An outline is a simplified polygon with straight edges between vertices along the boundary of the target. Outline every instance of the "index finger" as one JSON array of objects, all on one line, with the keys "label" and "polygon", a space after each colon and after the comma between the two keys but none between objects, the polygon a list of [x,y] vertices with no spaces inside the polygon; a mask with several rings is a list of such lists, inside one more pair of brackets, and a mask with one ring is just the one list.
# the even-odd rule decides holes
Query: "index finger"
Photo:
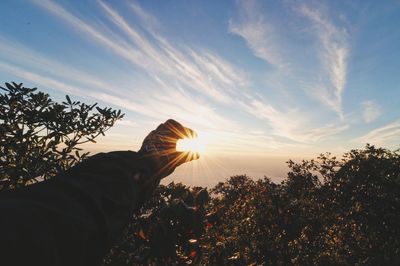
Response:
[{"label": "index finger", "polygon": [[195,138],[197,137],[197,133],[193,130],[187,127],[184,127],[183,125],[176,121],[172,119],[168,119],[164,124],[161,124],[166,127],[166,128],[174,135],[170,137],[173,137],[177,139],[188,138]]}]

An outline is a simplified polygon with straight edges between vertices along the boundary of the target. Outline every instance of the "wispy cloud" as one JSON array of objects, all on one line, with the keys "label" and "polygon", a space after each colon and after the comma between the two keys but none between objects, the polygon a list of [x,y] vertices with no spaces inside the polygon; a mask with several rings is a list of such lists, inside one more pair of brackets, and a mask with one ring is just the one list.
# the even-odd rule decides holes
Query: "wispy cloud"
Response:
[{"label": "wispy cloud", "polygon": [[[153,31],[152,27],[148,33],[152,36],[152,40],[145,38],[143,34],[140,30],[131,25],[116,11],[107,4],[100,1],[99,3],[107,15],[107,18],[119,28],[123,34],[129,38],[129,42],[122,41],[123,38],[112,39],[104,32],[100,29],[94,27],[88,22],[81,19],[69,12],[61,6],[53,2],[45,0],[39,1],[34,0],[38,5],[60,18],[71,25],[77,30],[86,33],[84,36],[109,48],[118,55],[146,71],[150,77],[156,76],[165,80],[173,80],[173,83],[179,82],[186,88],[206,96],[215,101],[226,103],[232,100],[230,95],[226,91],[226,87],[216,79],[210,80],[208,75],[200,70],[202,66],[194,63],[191,57],[187,55],[187,51],[181,52],[172,45],[164,38]],[[150,16],[145,16],[144,12],[133,5],[131,9],[135,12],[140,12],[140,17],[148,21]],[[241,77],[238,73],[237,77]],[[198,56],[203,56],[199,53]]]},{"label": "wispy cloud", "polygon": [[279,48],[279,43],[277,43],[278,35],[274,26],[268,22],[266,16],[260,12],[260,7],[258,2],[254,0],[247,1],[237,1],[239,15],[237,20],[229,20],[229,31],[233,34],[240,36],[245,40],[247,45],[253,52],[255,56],[264,60],[275,67],[283,67],[285,64],[281,57],[281,52]]},{"label": "wispy cloud", "polygon": [[334,110],[343,118],[342,107],[342,97],[346,85],[348,60],[350,48],[349,47],[349,35],[347,30],[334,24],[331,20],[328,19],[326,14],[324,14],[319,10],[302,4],[297,10],[297,11],[312,22],[312,25],[316,35],[319,40],[321,49],[319,51],[322,64],[326,72],[327,78],[320,84],[316,85],[313,89],[314,95]]},{"label": "wispy cloud", "polygon": [[[151,97],[144,97],[140,102],[133,97],[123,96],[105,91],[110,85],[100,80],[96,81],[88,75],[76,72],[74,77],[81,77],[87,87],[86,95],[155,119],[162,119],[172,117],[187,122],[193,121],[203,128],[224,132],[228,130],[239,137],[247,128],[241,128],[234,118],[229,119],[216,112],[215,104],[233,108],[240,108],[269,124],[273,132],[255,141],[260,145],[263,140],[272,147],[285,144],[281,141],[277,141],[276,137],[289,139],[294,142],[301,143],[314,142],[343,131],[346,128],[342,125],[329,124],[321,127],[309,126],[305,115],[299,118],[300,109],[283,107],[279,110],[250,90],[250,83],[245,72],[212,52],[205,50],[174,43],[164,36],[160,30],[160,25],[155,17],[148,13],[135,3],[129,3],[130,10],[139,21],[140,25],[133,24],[107,2],[97,1],[106,19],[119,29],[112,35],[107,34],[107,26],[99,27],[69,11],[59,4],[46,0],[32,0],[39,6],[69,25],[78,32],[83,33],[82,37],[102,46],[145,72],[153,83],[149,83],[147,90],[153,92]],[[269,26],[265,17],[257,11],[257,4],[252,1],[238,3],[243,6],[238,23],[230,21],[230,29],[232,33],[242,36],[248,43],[254,54],[281,69],[285,65],[280,52],[275,29]],[[56,84],[56,88],[65,89],[69,86],[56,83],[56,78],[47,84]],[[35,76],[36,80],[43,80],[44,76]],[[64,66],[58,66],[59,71]]]},{"label": "wispy cloud", "polygon": [[[289,138],[295,141],[305,142],[309,140],[313,141],[329,135],[329,133],[322,134],[317,138],[305,138],[302,130],[300,134],[294,132],[302,127],[299,118],[296,122],[292,122],[295,111],[290,109],[289,112],[278,112],[275,108],[270,105],[257,100],[258,96],[251,92],[244,89],[250,84],[243,72],[218,56],[209,52],[190,49],[186,47],[180,50],[174,45],[173,45],[155,29],[156,20],[135,4],[131,5],[133,12],[146,23],[142,26],[152,37],[155,44],[143,38],[139,32],[114,10],[103,2],[99,2],[109,16],[109,19],[115,23],[150,59],[153,58],[155,68],[161,67],[162,71],[149,71],[150,75],[154,76],[159,83],[170,90],[170,85],[171,79],[175,85],[178,80],[182,92],[187,88],[192,88],[195,83],[195,89],[202,93],[207,92],[212,98],[216,98],[224,103],[235,104],[236,101],[248,112],[268,121],[273,129],[276,136],[281,136]],[[249,21],[254,15],[254,13],[257,8],[255,2],[249,2],[244,7],[244,21],[250,23],[249,28],[252,28],[254,21]],[[277,57],[271,58],[271,62],[282,68],[283,62]],[[265,29],[263,18],[261,15],[257,19],[260,23],[259,31]],[[278,55],[277,51],[271,51],[270,55],[274,56]],[[343,130],[332,130],[330,134],[335,134]],[[198,116],[197,119],[204,120],[204,116]],[[258,36],[263,39],[269,35]],[[275,46],[275,39],[270,44]],[[268,56],[265,50],[264,56]],[[332,128],[326,128],[327,131]],[[311,133],[305,136],[311,136]],[[200,111],[199,114],[203,115]]]},{"label": "wispy cloud", "polygon": [[317,127],[307,126],[307,115],[296,109],[287,110],[283,112],[278,110],[272,106],[263,102],[260,100],[253,99],[250,103],[246,103],[242,102],[242,104],[246,110],[259,118],[267,120],[271,125],[273,130],[272,134],[282,137],[285,137],[293,141],[303,143],[308,143],[308,144],[319,141],[330,136],[338,134],[349,128],[348,124],[342,123],[325,125],[321,127]]},{"label": "wispy cloud", "polygon": [[284,113],[279,111],[271,105],[266,103],[261,100],[252,98],[245,102],[243,100],[240,104],[244,107],[246,111],[252,114],[261,119],[266,120],[270,123],[274,135],[281,136],[297,141],[298,139],[290,133],[296,128],[295,123],[300,120],[294,121],[293,120],[288,113]]},{"label": "wispy cloud", "polygon": [[366,101],[362,103],[363,113],[363,118],[366,123],[370,123],[374,121],[382,114],[382,110],[381,108],[376,102],[372,101]]},{"label": "wispy cloud", "polygon": [[50,12],[58,18],[63,20],[71,25],[76,30],[84,34],[84,36],[89,36],[96,41],[101,44],[105,45],[117,54],[133,62],[146,62],[141,53],[129,46],[124,42],[120,39],[114,39],[116,38],[115,34],[112,39],[107,36],[105,32],[102,32],[98,29],[81,19],[69,12],[64,8],[60,5],[52,1],[48,0],[32,0],[33,3],[46,10]]},{"label": "wispy cloud", "polygon": [[19,66],[23,66],[23,69],[28,70],[35,70],[45,76],[51,76],[63,80],[69,80],[73,84],[79,83],[85,87],[93,88],[100,90],[108,91],[118,95],[123,95],[132,88],[123,87],[119,86],[119,90],[115,91],[114,86],[116,85],[103,80],[97,76],[76,69],[76,67],[67,65],[51,59],[13,40],[5,39],[4,37],[0,37],[0,59],[7,61],[12,62],[12,65]]},{"label": "wispy cloud", "polygon": [[[186,47],[180,50],[154,29],[155,20],[136,5],[131,5],[133,12],[146,22],[150,20],[151,24],[142,26],[152,38],[151,40],[144,37],[140,30],[131,25],[115,10],[103,2],[98,2],[107,15],[108,19],[112,22],[128,37],[130,42],[128,46],[120,44],[118,40],[113,41],[88,23],[76,17],[57,4],[44,5],[40,0],[39,5],[48,11],[60,17],[77,29],[89,33],[86,37],[92,38],[111,48],[119,55],[132,61],[135,65],[145,69],[150,77],[161,86],[159,90],[163,90],[167,93],[154,96],[158,100],[157,107],[169,105],[169,110],[178,108],[170,105],[171,98],[181,100],[176,102],[182,107],[187,106],[191,108],[191,112],[181,112],[180,117],[186,117],[190,114],[194,115],[193,110],[198,110],[195,121],[207,120],[210,125],[210,118],[216,120],[217,124],[222,125],[228,124],[227,120],[223,121],[214,115],[210,116],[210,109],[206,105],[196,108],[193,102],[193,98],[190,94],[194,91],[222,103],[234,103],[232,96],[240,98],[244,87],[249,84],[244,73],[218,56],[208,51],[200,51]],[[127,107],[131,106],[126,99],[116,99],[105,93],[96,95],[102,99],[108,98]],[[126,57],[124,51],[128,51],[136,49],[137,57]],[[178,114],[178,109],[171,113]],[[146,58],[146,60],[136,60],[139,58]],[[113,43],[112,48],[108,43]],[[164,97],[168,99],[160,99]]]},{"label": "wispy cloud", "polygon": [[[303,22],[311,23],[309,28],[314,39],[316,35],[317,49],[316,56],[323,67],[312,70],[313,74],[308,78],[304,76],[304,62],[295,60],[302,57],[292,58],[293,47],[286,43],[293,39],[289,34],[299,34],[304,39],[304,31],[299,31],[299,25],[295,27],[291,23],[284,26],[293,28],[283,30],[272,14],[268,14],[268,6],[263,6],[263,2],[252,1],[237,1],[238,17],[229,21],[229,32],[242,37],[255,56],[276,67],[273,72],[283,77],[290,76],[296,82],[299,87],[303,85],[307,92],[333,110],[343,119],[342,102],[343,92],[346,84],[347,64],[349,49],[347,31],[337,26],[331,21],[318,9],[304,5],[294,8],[295,12],[300,14]],[[275,135],[285,137],[291,140],[306,143],[320,140],[348,129],[348,125],[344,121],[335,123],[328,122],[324,125],[316,127],[309,125],[309,110],[305,110],[303,106],[289,107],[282,103],[279,108],[254,95],[250,95],[246,99],[241,101],[241,105],[245,110],[259,118],[268,121],[272,128]],[[299,88],[283,88],[289,95]],[[282,91],[281,85],[274,89]],[[293,9],[287,9],[288,15]],[[302,53],[305,51],[296,51]]]},{"label": "wispy cloud", "polygon": [[160,24],[157,18],[145,10],[138,4],[134,1],[129,2],[130,7],[136,16],[140,21],[142,25],[146,25],[146,30],[150,32],[155,33],[155,30],[160,27]]},{"label": "wispy cloud", "polygon": [[72,95],[88,97],[93,98],[97,100],[128,109],[129,110],[144,114],[149,115],[147,111],[147,106],[140,104],[135,104],[134,102],[115,96],[110,95],[105,92],[95,91],[90,88],[81,86],[77,86],[61,81],[56,78],[45,75],[40,74],[35,71],[27,70],[27,69],[12,65],[4,62],[0,62],[0,69],[13,75],[32,82],[41,86],[50,88],[58,90],[64,93]]},{"label": "wispy cloud", "polygon": [[[307,28],[317,39],[317,54],[322,67],[313,74],[313,78],[305,81],[307,89],[311,94],[328,107],[338,113],[343,119],[342,102],[343,93],[346,86],[348,61],[350,50],[349,39],[349,35],[346,29],[335,24],[326,14],[316,7],[310,7],[304,4],[293,9],[310,23]],[[268,7],[263,6],[261,2],[250,0],[250,1],[238,1],[238,17],[229,21],[229,32],[237,35],[243,38],[249,48],[255,56],[260,58],[272,65],[279,71],[292,76],[297,74],[304,66],[304,62],[299,62],[293,61],[291,47],[287,42],[294,39],[287,34],[304,34],[304,32],[294,28],[290,30],[282,31],[282,25],[279,25],[268,13]],[[299,81],[304,79],[300,73],[297,78]],[[285,25],[285,27],[293,27],[293,25]],[[286,10],[289,15],[291,10]],[[297,51],[301,53],[304,51]]]},{"label": "wispy cloud", "polygon": [[332,136],[336,135],[350,128],[349,124],[343,123],[339,123],[337,124],[329,124],[318,128],[314,128],[309,130],[304,131],[302,135],[304,139],[309,140],[318,141],[326,138]]},{"label": "wispy cloud", "polygon": [[33,82],[37,84],[43,84],[43,86],[52,87],[56,88],[59,90],[65,92],[63,93],[78,95],[82,93],[82,95],[87,95],[84,91],[79,88],[72,86],[67,86],[63,83],[54,79],[40,75],[36,73],[23,69],[13,65],[2,62],[0,62],[0,69],[13,75]]},{"label": "wispy cloud", "polygon": [[[147,37],[137,28],[129,23],[115,10],[103,2],[98,2],[111,22],[115,24],[126,37],[128,37],[129,42],[122,42],[120,38],[114,40],[99,29],[93,26],[88,22],[74,15],[58,4],[48,1],[34,1],[41,7],[60,18],[78,31],[86,33],[84,37],[110,48],[118,55],[147,71],[149,77],[158,84],[153,97],[143,99],[140,104],[128,97],[122,98],[109,93],[96,91],[92,92],[92,96],[103,101],[108,101],[114,104],[136,112],[160,119],[171,116],[184,121],[195,121],[203,126],[207,125],[212,128],[216,125],[227,128],[235,128],[235,123],[218,115],[210,105],[209,101],[205,102],[201,97],[192,95],[194,91],[209,98],[213,101],[225,103],[231,101],[231,94],[240,87],[248,84],[244,74],[227,62],[213,53],[205,51],[198,51],[185,47],[180,50],[157,32],[154,28],[157,22],[152,16],[148,14],[136,4],[130,3],[133,12],[146,24],[142,25],[142,29],[147,30]],[[135,49],[135,57],[127,55]],[[147,38],[150,34],[151,39]]]},{"label": "wispy cloud", "polygon": [[[150,129],[162,121],[172,117],[181,121],[187,125],[199,130],[202,135],[205,132],[210,154],[218,154],[222,153],[241,154],[244,152],[251,152],[252,154],[263,153],[281,148],[288,145],[282,142],[278,142],[271,137],[247,133],[247,129],[241,129],[238,125],[231,121],[222,117],[213,110],[205,105],[200,105],[191,99],[186,99],[185,96],[175,94],[173,98],[183,105],[175,104],[171,105],[171,99],[168,97],[148,100],[144,99],[140,104],[133,99],[117,97],[114,95],[103,92],[94,91],[88,88],[82,87],[77,87],[70,84],[66,83],[5,63],[0,62],[0,70],[6,72],[43,87],[47,87],[61,91],[65,93],[93,99],[119,107],[126,111],[132,111],[140,114],[152,119],[153,122],[149,125]],[[119,133],[107,134],[108,139],[112,138],[112,145],[104,143],[102,145],[95,147],[94,152],[117,147],[124,148],[124,144],[131,138],[124,133]],[[136,123],[130,120],[117,122],[117,127],[122,126],[126,128],[127,126],[135,128],[135,134],[140,134],[139,129],[143,130],[143,124],[138,128]],[[138,139],[139,143],[134,142],[130,145],[139,145],[141,140]],[[87,149],[94,149],[88,146]],[[115,134],[119,134],[117,138]]]},{"label": "wispy cloud", "polygon": [[354,140],[356,142],[362,143],[363,144],[368,143],[376,145],[388,145],[392,144],[397,146],[398,147],[400,140],[400,120],[398,120],[379,128],[377,128],[366,134]]},{"label": "wispy cloud", "polygon": [[133,127],[137,127],[139,126],[138,123],[135,122],[131,120],[127,120],[125,119],[123,120],[118,122],[119,127],[120,126]]},{"label": "wispy cloud", "polygon": [[[176,91],[173,95],[163,96],[161,93],[159,97],[142,99],[140,101],[134,97],[127,97],[117,96],[106,91],[102,91],[91,87],[77,86],[50,76],[40,74],[35,71],[28,70],[5,62],[0,62],[0,69],[13,75],[32,82],[41,86],[58,90],[68,94],[83,97],[87,97],[119,107],[145,116],[157,120],[167,119],[172,117],[191,123],[195,120],[195,125],[205,128],[209,128],[213,129],[216,125],[230,129],[238,128],[235,123],[215,113],[214,109],[203,103],[196,102],[196,100]],[[171,104],[171,97],[179,103]],[[83,73],[81,76],[84,77]]]}]

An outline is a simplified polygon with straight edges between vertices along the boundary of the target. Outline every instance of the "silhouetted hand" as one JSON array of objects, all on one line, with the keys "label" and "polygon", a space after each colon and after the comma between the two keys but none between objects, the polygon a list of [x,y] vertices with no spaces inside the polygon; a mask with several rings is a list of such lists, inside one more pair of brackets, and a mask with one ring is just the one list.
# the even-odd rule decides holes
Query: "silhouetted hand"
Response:
[{"label": "silhouetted hand", "polygon": [[184,138],[193,138],[198,136],[193,130],[183,126],[178,122],[172,119],[168,119],[165,123],[161,124],[146,137],[139,152],[145,156],[151,158],[155,163],[157,170],[156,176],[161,179],[169,175],[175,170],[175,168],[182,164],[199,158],[199,154],[191,152],[182,152],[176,151],[176,145],[178,140]]}]

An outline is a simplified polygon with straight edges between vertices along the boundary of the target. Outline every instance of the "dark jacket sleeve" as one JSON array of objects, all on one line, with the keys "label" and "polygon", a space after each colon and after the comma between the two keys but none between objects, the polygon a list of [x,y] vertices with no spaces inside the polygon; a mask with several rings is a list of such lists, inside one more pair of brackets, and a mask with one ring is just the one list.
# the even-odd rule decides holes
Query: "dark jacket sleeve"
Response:
[{"label": "dark jacket sleeve", "polygon": [[142,180],[151,176],[154,171],[153,166],[150,160],[141,158],[137,153],[129,151],[98,154],[53,178],[30,186],[0,194],[0,265],[49,265],[53,266],[62,265],[98,265],[115,240],[119,238],[124,227],[135,210],[139,208],[141,204],[152,190],[142,185],[134,176],[140,174]]}]

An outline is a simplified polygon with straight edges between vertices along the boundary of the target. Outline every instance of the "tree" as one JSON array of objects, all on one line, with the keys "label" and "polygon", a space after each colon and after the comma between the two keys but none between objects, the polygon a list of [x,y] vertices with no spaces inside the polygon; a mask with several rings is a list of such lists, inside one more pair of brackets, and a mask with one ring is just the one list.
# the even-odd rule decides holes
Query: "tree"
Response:
[{"label": "tree", "polygon": [[340,160],[328,153],[320,155],[317,159],[296,163],[292,161],[287,162],[290,169],[285,180],[279,184],[273,183],[270,179],[254,180],[244,175],[234,176],[218,184],[208,192],[211,196],[208,201],[197,200],[200,191],[205,192],[202,188],[189,188],[181,184],[173,184],[159,187],[154,196],[132,220],[121,243],[113,249],[106,261],[105,265],[180,265],[184,264],[207,265],[398,265],[400,261],[400,155],[398,151],[391,151],[369,145],[363,149],[349,151]]},{"label": "tree", "polygon": [[39,91],[35,88],[25,88],[22,84],[6,83],[4,87],[0,87],[3,92],[0,96],[0,190],[10,189],[22,186],[52,177],[57,173],[67,169],[88,156],[89,152],[83,152],[79,145],[88,142],[94,142],[97,137],[113,126],[116,121],[124,116],[121,111],[97,107],[97,104],[88,105],[77,101],[72,101],[68,95],[65,102],[57,103],[50,99],[49,95]]},{"label": "tree", "polygon": [[288,161],[290,170],[286,179],[280,184],[274,184],[267,179],[255,181],[245,176],[235,176],[213,188],[214,195],[207,209],[216,216],[211,230],[207,230],[205,238],[210,239],[204,247],[203,254],[208,254],[207,263],[202,264],[217,265],[227,264],[236,265],[289,265],[400,265],[400,151],[392,151],[368,145],[364,149],[349,151],[340,160],[326,153],[314,160],[298,162]]}]

